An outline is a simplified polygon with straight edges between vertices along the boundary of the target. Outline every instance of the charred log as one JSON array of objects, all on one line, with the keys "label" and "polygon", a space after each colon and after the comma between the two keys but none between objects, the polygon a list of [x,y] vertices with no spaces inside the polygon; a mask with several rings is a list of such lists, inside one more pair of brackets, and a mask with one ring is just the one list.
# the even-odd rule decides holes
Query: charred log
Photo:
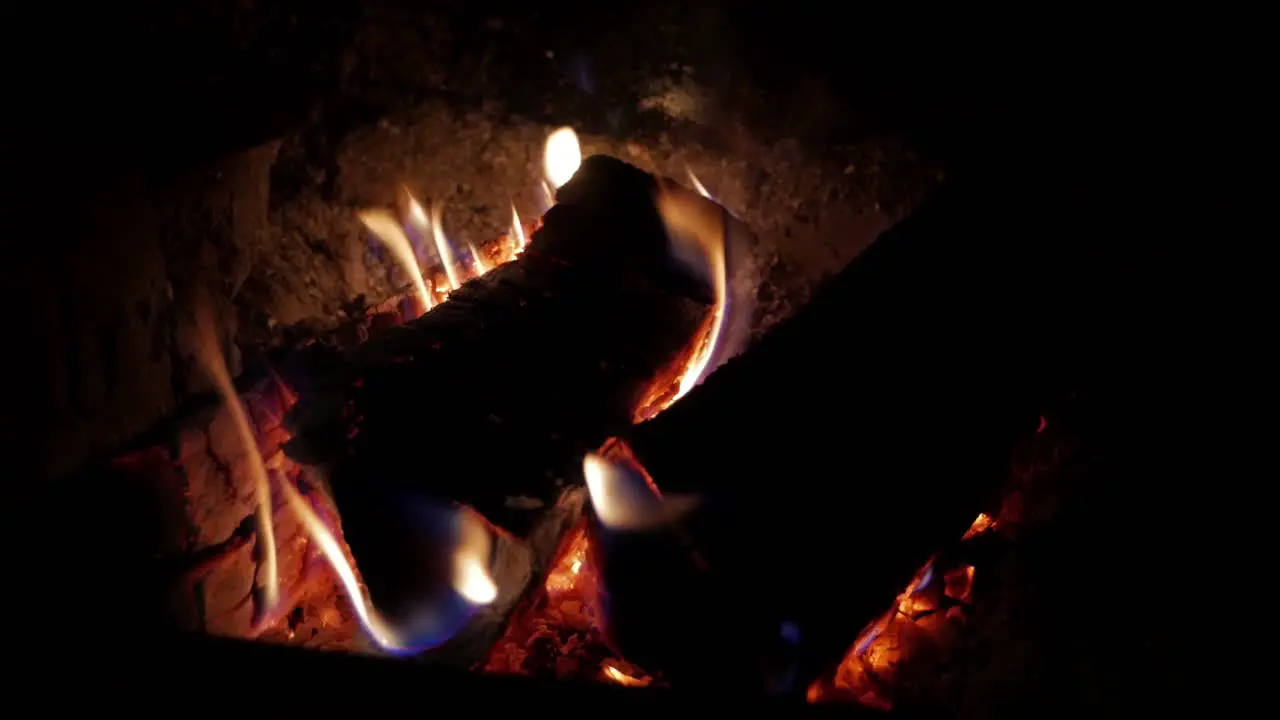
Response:
[{"label": "charred log", "polygon": [[[756,662],[719,662],[723,658],[757,658],[781,647],[779,627],[801,640],[800,677],[834,661],[866,622],[890,602],[930,554],[962,534],[1005,473],[1016,438],[1036,428],[1047,336],[1065,329],[1045,298],[1057,298],[1058,282],[1068,271],[1053,258],[1052,243],[1027,237],[1028,228],[989,212],[985,195],[952,187],[884,236],[830,283],[808,307],[658,417],[622,434],[630,450],[664,492],[700,492],[706,510],[680,523],[709,569],[697,574],[689,557],[680,561],[690,579],[677,590],[656,579],[664,573],[650,566],[647,582],[630,576],[624,592],[610,592],[610,625],[627,659],[681,681],[757,684]],[[656,563],[639,561],[630,546],[625,569],[605,570],[607,587]],[[653,542],[653,554],[677,555],[669,538]]]},{"label": "charred log", "polygon": [[377,603],[394,619],[399,598],[410,602],[416,591],[400,582],[410,572],[402,563],[388,562],[383,572],[379,556],[398,559],[405,545],[394,528],[413,533],[412,523],[391,523],[385,509],[406,495],[467,503],[504,527],[515,529],[531,513],[509,511],[506,500],[516,495],[552,502],[586,451],[629,425],[635,403],[658,371],[687,344],[709,312],[708,290],[671,263],[665,232],[653,204],[655,178],[615,159],[593,156],[564,187],[522,256],[457,289],[445,303],[419,319],[386,331],[344,354],[325,377],[303,390],[290,419],[298,434],[287,452],[327,471],[348,539]]}]

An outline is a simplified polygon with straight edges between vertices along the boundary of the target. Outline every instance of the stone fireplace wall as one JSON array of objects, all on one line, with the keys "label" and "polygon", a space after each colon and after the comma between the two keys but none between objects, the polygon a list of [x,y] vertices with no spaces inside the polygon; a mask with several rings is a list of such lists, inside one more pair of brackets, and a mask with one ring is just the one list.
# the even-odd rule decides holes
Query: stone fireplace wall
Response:
[{"label": "stone fireplace wall", "polygon": [[[10,266],[23,343],[24,382],[11,433],[25,472],[44,477],[62,476],[92,458],[122,446],[208,388],[191,361],[192,294],[207,288],[233,373],[261,347],[280,342],[290,329],[332,323],[357,296],[378,301],[405,279],[376,257],[354,218],[354,210],[394,203],[403,184],[425,199],[444,201],[446,230],[459,243],[490,238],[508,227],[510,202],[526,216],[543,210],[538,182],[543,138],[555,125],[573,124],[583,136],[584,151],[608,153],[684,181],[688,169],[760,235],[754,258],[762,274],[758,328],[779,319],[929,190],[940,174],[898,135],[872,131],[821,78],[781,84],[741,52],[750,33],[713,8],[679,22],[666,7],[646,15],[588,18],[590,33],[568,16],[486,13],[446,4],[429,12],[412,3],[384,0],[323,15],[306,6],[203,3],[184,11],[150,11],[148,24],[128,13],[104,20],[156,57],[170,57],[192,86],[167,90],[162,64],[145,63],[146,73],[111,78],[100,123],[63,129],[80,105],[41,82],[48,123],[32,117],[7,118],[6,167],[19,191],[4,215],[15,243],[33,260]],[[108,53],[89,75],[138,70],[140,57]],[[641,20],[658,29],[651,37],[633,32]],[[223,62],[183,49],[182,38]],[[778,89],[781,104],[757,96]],[[619,43],[643,52],[631,61]]]}]

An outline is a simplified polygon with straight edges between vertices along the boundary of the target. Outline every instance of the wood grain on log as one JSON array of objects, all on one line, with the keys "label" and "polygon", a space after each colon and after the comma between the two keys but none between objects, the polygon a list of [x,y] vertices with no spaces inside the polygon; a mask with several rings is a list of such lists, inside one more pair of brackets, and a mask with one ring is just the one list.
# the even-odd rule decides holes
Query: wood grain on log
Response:
[{"label": "wood grain on log", "polygon": [[600,156],[588,158],[564,187],[522,256],[457,289],[447,301],[419,319],[387,330],[345,353],[321,379],[300,390],[300,400],[289,418],[298,435],[289,445],[290,455],[327,471],[347,536],[370,590],[394,621],[397,606],[417,592],[404,581],[414,574],[402,557],[411,526],[387,521],[386,509],[408,496],[469,504],[498,524],[520,533],[519,521],[533,514],[510,512],[505,501],[516,494],[551,501],[562,491],[559,480],[574,473],[583,453],[630,425],[636,401],[668,359],[685,349],[710,312],[709,290],[673,263],[665,232],[654,206],[655,178],[618,160]]}]

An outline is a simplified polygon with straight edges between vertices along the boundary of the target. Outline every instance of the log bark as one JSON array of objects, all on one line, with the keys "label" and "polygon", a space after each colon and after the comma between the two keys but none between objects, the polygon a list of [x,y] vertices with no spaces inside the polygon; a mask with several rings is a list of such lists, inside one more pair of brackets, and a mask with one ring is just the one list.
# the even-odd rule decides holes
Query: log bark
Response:
[{"label": "log bark", "polygon": [[417,320],[386,331],[339,357],[319,380],[299,385],[300,401],[289,417],[297,436],[287,450],[293,457],[326,470],[351,545],[373,596],[390,608],[410,594],[400,581],[409,570],[399,558],[405,542],[384,511],[404,496],[467,503],[499,525],[521,534],[520,521],[532,514],[510,512],[507,498],[528,495],[550,503],[561,492],[562,479],[577,471],[582,454],[628,426],[638,397],[668,360],[685,348],[710,311],[709,290],[674,263],[653,201],[655,178],[611,157],[592,157],[562,189],[522,256],[457,289],[448,301]]},{"label": "log bark", "polygon": [[[699,492],[706,509],[681,527],[711,569],[700,575],[679,561],[689,578],[676,592],[666,583],[628,580],[626,592],[611,592],[610,622],[627,658],[653,671],[700,682],[756,683],[758,667],[750,662],[714,662],[713,658],[760,658],[766,648],[776,649],[782,622],[799,627],[801,677],[835,661],[866,622],[882,610],[932,552],[961,535],[1005,473],[1015,439],[1036,428],[1038,403],[1051,384],[1049,338],[1064,330],[1063,315],[1050,301],[1062,290],[1068,266],[1058,263],[1057,245],[1033,234],[1016,212],[993,211],[987,187],[954,186],[942,190],[914,216],[888,232],[826,286],[810,305],[656,418],[622,433],[626,445],[664,492]],[[631,549],[625,572],[657,573]],[[675,556],[668,539],[654,542],[654,552]]]}]

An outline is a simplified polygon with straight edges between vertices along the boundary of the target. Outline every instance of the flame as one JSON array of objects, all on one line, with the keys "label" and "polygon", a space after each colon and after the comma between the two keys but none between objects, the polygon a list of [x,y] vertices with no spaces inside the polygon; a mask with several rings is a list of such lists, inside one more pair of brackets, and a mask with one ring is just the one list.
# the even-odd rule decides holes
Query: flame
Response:
[{"label": "flame", "polygon": [[[415,646],[410,644],[399,630],[389,624],[366,597],[356,571],[336,536],[291,483],[285,482],[281,484],[288,505],[320,550],[340,581],[363,628],[381,649],[396,654],[414,654],[430,648],[438,643]],[[497,596],[496,585],[483,566],[490,540],[485,525],[471,509],[464,509],[461,518],[461,533],[454,555],[453,589],[471,604],[479,606],[492,602]]]},{"label": "flame", "polygon": [[522,222],[513,202],[512,204],[512,217],[511,236],[515,245],[514,253],[518,254],[525,249],[527,242]]},{"label": "flame", "polygon": [[439,203],[432,206],[430,225],[433,238],[450,285],[450,291],[455,290],[460,287],[461,283],[451,247],[443,230],[442,219],[442,207]]},{"label": "flame", "polygon": [[479,251],[474,244],[467,243],[471,254],[475,277],[480,277],[484,275],[491,269],[484,261]]},{"label": "flame", "polygon": [[[722,213],[720,231],[718,236],[705,232],[698,234],[706,263],[711,277],[715,304],[713,310],[711,327],[704,336],[690,366],[682,376],[679,390],[672,402],[685,395],[702,380],[710,368],[710,363],[716,352],[721,338],[727,306],[727,277],[724,218]],[[665,218],[681,212],[665,192],[659,195],[659,209]],[[711,196],[692,171],[687,169],[689,177],[697,191],[706,199],[711,200]]]},{"label": "flame", "polygon": [[233,385],[224,357],[214,333],[212,319],[206,298],[201,298],[196,305],[195,339],[196,343],[196,358],[215,386],[220,398],[230,414],[246,455],[255,490],[257,528],[263,553],[262,557],[264,610],[267,614],[275,609],[280,596],[270,483],[254,432],[250,424],[247,413]]},{"label": "flame", "polygon": [[605,527],[618,530],[638,530],[670,523],[693,508],[696,503],[694,498],[686,496],[664,497],[649,477],[642,470],[608,460],[598,454],[589,454],[584,458],[583,472],[595,515]]},{"label": "flame", "polygon": [[648,677],[636,677],[626,673],[621,670],[611,661],[605,661],[602,665],[602,669],[604,677],[612,681],[625,686],[636,687],[648,687],[652,682],[652,678]]},{"label": "flame", "polygon": [[[377,210],[368,210],[358,213],[358,217],[370,232],[392,252],[396,260],[409,276],[420,299],[421,314],[430,310],[434,306],[433,298],[427,287],[410,242],[400,225],[389,212]],[[420,205],[410,196],[410,215],[412,220],[421,215],[425,221],[425,216]]]},{"label": "flame", "polygon": [[408,209],[409,219],[413,226],[420,231],[426,230],[429,226],[430,221],[422,206],[407,188],[404,189],[408,199]]},{"label": "flame", "polygon": [[708,199],[715,200],[706,188],[688,166],[686,166],[686,174],[691,184],[699,194]]},{"label": "flame", "polygon": [[673,254],[687,264],[702,271],[713,291],[713,306],[709,321],[695,338],[687,355],[682,355],[677,369],[663,373],[670,381],[656,381],[633,413],[633,419],[638,422],[650,419],[678,400],[699,384],[714,367],[713,363],[722,352],[725,321],[730,310],[729,305],[726,251],[726,240],[730,221],[727,211],[711,199],[705,189],[690,170],[689,174],[700,194],[695,194],[669,181],[660,182],[655,201],[670,239]]},{"label": "flame", "polygon": [[476,605],[487,605],[496,599],[498,590],[496,584],[485,569],[492,550],[492,538],[486,521],[475,510],[464,506],[461,510],[459,537],[457,548],[454,554],[453,584],[456,591],[469,601]]},{"label": "flame", "polygon": [[553,189],[558,189],[570,180],[579,168],[582,158],[578,136],[571,127],[563,127],[554,131],[547,137],[544,148],[544,170],[547,180]]}]

